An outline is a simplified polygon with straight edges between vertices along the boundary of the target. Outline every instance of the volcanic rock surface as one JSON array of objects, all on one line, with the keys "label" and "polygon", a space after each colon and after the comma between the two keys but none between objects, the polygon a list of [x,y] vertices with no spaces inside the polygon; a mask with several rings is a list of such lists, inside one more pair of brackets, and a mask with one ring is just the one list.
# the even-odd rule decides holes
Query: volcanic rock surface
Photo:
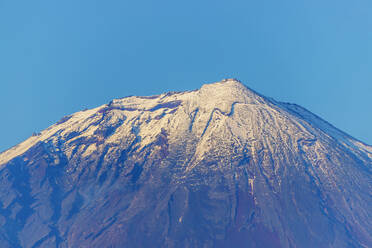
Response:
[{"label": "volcanic rock surface", "polygon": [[356,140],[300,106],[276,101],[258,94],[234,79],[204,85],[198,91],[176,92],[146,97],[133,96],[114,100],[103,106],[64,117],[59,122],[20,144],[0,154],[0,247],[226,247],[372,247],[372,147]]}]

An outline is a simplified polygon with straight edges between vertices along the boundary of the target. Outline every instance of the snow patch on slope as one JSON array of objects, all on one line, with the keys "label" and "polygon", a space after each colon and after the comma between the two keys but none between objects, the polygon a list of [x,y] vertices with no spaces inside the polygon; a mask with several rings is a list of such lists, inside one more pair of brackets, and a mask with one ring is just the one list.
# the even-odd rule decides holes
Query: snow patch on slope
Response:
[{"label": "snow patch on slope", "polygon": [[78,112],[71,116],[67,116],[63,118],[58,122],[50,127],[44,130],[38,135],[32,136],[23,142],[7,150],[0,154],[0,165],[5,163],[14,158],[24,153],[39,142],[43,142],[49,139],[54,135],[58,135],[65,130],[67,130],[75,127],[76,128],[80,127],[84,121],[95,113],[100,107],[94,109]]}]

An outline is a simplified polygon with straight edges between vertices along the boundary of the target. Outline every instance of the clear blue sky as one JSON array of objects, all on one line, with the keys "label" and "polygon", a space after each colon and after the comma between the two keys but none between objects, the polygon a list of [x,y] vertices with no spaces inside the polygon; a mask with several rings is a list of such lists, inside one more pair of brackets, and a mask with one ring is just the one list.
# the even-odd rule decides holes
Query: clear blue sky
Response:
[{"label": "clear blue sky", "polygon": [[63,116],[87,108],[91,108],[108,102],[112,99],[129,95],[147,95],[198,88],[204,83],[231,77],[237,78],[258,92],[282,101],[294,102],[321,116],[337,127],[368,144],[372,143],[372,2],[368,0],[290,0],[193,1],[161,0],[156,1],[140,0],[136,1],[56,0],[10,1],[0,0],[0,104],[2,111],[0,125],[0,150],[6,149],[54,123]]}]

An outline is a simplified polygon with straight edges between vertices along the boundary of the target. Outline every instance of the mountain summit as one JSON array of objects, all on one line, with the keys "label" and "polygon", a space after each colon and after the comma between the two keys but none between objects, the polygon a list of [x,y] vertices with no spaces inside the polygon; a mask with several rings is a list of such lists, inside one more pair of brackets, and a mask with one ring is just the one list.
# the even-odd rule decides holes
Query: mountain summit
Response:
[{"label": "mountain summit", "polygon": [[372,247],[372,147],[355,139],[298,105],[279,102],[256,93],[235,79],[228,79],[216,83],[203,85],[198,91],[172,92],[154,96],[134,96],[116,99],[105,105],[64,117],[59,122],[20,144],[0,154],[0,247]]}]

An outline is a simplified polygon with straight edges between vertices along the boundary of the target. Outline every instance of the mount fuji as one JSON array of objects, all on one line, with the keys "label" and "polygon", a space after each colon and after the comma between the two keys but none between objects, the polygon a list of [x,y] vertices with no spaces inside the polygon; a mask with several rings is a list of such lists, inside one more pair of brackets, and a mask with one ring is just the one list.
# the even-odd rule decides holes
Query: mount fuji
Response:
[{"label": "mount fuji", "polygon": [[0,247],[241,247],[372,247],[372,147],[357,140],[305,109],[295,104],[279,102],[253,91],[234,78],[211,84],[205,84],[198,90],[182,92],[171,92],[153,96],[132,96],[114,100],[102,106],[63,117],[57,123],[0,154]]}]

